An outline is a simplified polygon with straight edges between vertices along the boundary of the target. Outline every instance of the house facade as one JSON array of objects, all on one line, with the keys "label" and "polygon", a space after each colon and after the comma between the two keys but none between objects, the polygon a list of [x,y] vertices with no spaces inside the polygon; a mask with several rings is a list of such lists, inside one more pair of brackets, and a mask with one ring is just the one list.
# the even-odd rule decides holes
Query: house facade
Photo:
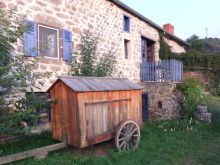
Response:
[{"label": "house facade", "polygon": [[45,57],[40,60],[39,67],[34,71],[39,72],[44,72],[46,71],[53,72],[49,79],[42,80],[45,88],[41,90],[44,92],[59,75],[67,75],[69,72],[69,66],[66,64],[73,54],[70,54],[79,48],[80,40],[80,33],[85,30],[89,30],[94,33],[99,35],[101,39],[99,43],[98,50],[100,54],[109,50],[114,50],[117,58],[117,65],[116,76],[126,77],[136,82],[140,82],[140,65],[144,59],[150,62],[159,60],[159,31],[165,34],[167,43],[171,46],[172,51],[176,53],[183,53],[185,50],[186,43],[182,40],[172,34],[172,26],[167,26],[165,30],[135,11],[119,1],[115,0],[27,0],[0,0],[0,7],[11,9],[16,8],[21,17],[24,17],[26,22],[33,26],[32,31],[24,36],[24,40],[18,42],[16,51],[19,55],[24,53],[29,56],[36,56],[41,55]]},{"label": "house facade", "polygon": [[[83,31],[88,30],[100,37],[100,41],[98,45],[98,50],[99,54],[105,53],[109,50],[113,50],[117,59],[117,67],[115,77],[124,77],[141,84],[141,64],[144,62],[151,63],[160,61],[159,57],[160,41],[160,33],[164,34],[165,40],[171,48],[174,53],[183,53],[188,45],[186,42],[174,35],[174,27],[168,23],[162,28],[153,22],[121,2],[117,0],[0,0],[0,7],[8,9],[17,9],[18,14],[23,18],[27,25],[31,27],[29,31],[24,34],[24,38],[16,43],[16,54],[26,55],[29,58],[41,57],[39,61],[38,66],[34,71],[37,72],[51,72],[50,78],[39,80],[45,86],[35,92],[45,92],[57,78],[59,76],[64,76],[69,75],[70,69],[68,62],[73,58],[77,58],[73,52],[78,50],[80,43],[80,35]],[[148,104],[149,114],[150,118],[161,119],[168,119],[178,115],[180,109],[176,99],[173,99],[173,91],[176,85],[159,82],[155,84],[152,82],[143,84],[145,89],[144,92],[149,94],[149,100],[146,96],[142,97],[147,99],[142,102]]]}]

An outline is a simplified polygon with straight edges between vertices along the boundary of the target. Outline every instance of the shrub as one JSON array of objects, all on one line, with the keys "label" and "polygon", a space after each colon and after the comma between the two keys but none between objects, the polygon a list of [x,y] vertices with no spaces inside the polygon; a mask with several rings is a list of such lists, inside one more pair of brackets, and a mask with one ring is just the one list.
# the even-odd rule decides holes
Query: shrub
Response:
[{"label": "shrub", "polygon": [[116,58],[113,51],[110,50],[101,54],[100,53],[100,58],[98,58],[98,53],[99,55],[98,49],[99,37],[98,37],[89,31],[85,31],[85,32],[81,34],[81,43],[79,47],[79,61],[75,56],[75,60],[69,65],[71,65],[71,69],[72,75],[77,76],[92,76],[101,77],[112,76],[113,73],[116,67],[115,68],[116,62]]},{"label": "shrub", "polygon": [[184,102],[185,115],[188,119],[189,118],[193,117],[194,112],[196,109],[197,105],[202,105],[207,104],[208,99],[207,95],[204,94],[204,89],[200,82],[196,79],[192,78],[185,80],[182,84],[178,85],[178,89],[183,93],[185,99]]},{"label": "shrub", "polygon": [[172,53],[171,48],[167,43],[164,38],[164,34],[160,34],[160,48],[159,53],[161,61],[162,60],[172,59],[174,57],[174,53]]},{"label": "shrub", "polygon": [[213,96],[220,96],[220,78],[219,78],[213,74],[212,74],[211,78],[207,86],[208,88],[208,89]]},{"label": "shrub", "polygon": [[48,95],[39,95],[35,93],[28,93],[25,97],[19,100],[15,103],[16,111],[15,111],[11,113],[5,113],[4,115],[0,116],[0,136],[1,134],[8,135],[16,135],[21,134],[28,133],[31,127],[29,126],[33,126],[36,124],[39,117],[37,113],[39,109],[39,111],[40,111],[44,109],[48,109],[52,102],[48,102]]},{"label": "shrub", "polygon": [[187,91],[192,88],[201,87],[202,87],[202,83],[197,79],[193,78],[188,78],[190,79],[186,79],[182,84],[178,84],[178,87],[177,87],[182,93],[183,91],[184,96],[188,95],[187,94]]}]

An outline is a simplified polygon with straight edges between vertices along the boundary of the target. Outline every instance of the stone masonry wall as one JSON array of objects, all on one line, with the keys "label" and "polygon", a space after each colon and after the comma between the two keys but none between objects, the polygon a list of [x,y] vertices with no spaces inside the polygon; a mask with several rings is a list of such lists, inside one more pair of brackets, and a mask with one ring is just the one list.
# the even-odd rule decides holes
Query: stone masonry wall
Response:
[{"label": "stone masonry wall", "polygon": [[174,53],[181,54],[181,53],[185,53],[185,48],[178,43],[172,40],[166,39],[165,40],[170,47],[171,47],[171,51]]},{"label": "stone masonry wall", "polygon": [[[60,29],[67,29],[73,32],[74,50],[75,50],[79,47],[80,37],[80,33],[84,30],[89,30],[101,36],[101,40],[98,49],[100,53],[106,52],[108,50],[115,50],[118,64],[117,71],[115,76],[122,77],[126,77],[136,82],[140,82],[140,63],[142,62],[141,55],[141,35],[154,41],[155,41],[155,51],[156,59],[159,60],[159,35],[158,31],[147,23],[129,13],[107,0],[0,0],[0,7],[10,9],[16,8],[20,16],[35,21],[40,24]],[[37,72],[43,72],[47,71],[52,72],[50,78],[42,80],[46,86],[40,91],[45,91],[54,81],[59,75],[68,75],[69,71],[69,66],[61,58],[59,59],[48,59],[44,58],[40,60],[39,66],[34,70]],[[124,14],[128,15],[131,19],[131,29],[129,33],[123,31],[123,18]],[[128,59],[124,59],[124,39],[130,40],[131,46],[130,55]],[[182,52],[184,48],[183,48],[173,41],[170,41],[174,52]],[[22,41],[18,41],[16,48],[16,54],[23,54],[23,46]]]},{"label": "stone masonry wall", "polygon": [[149,120],[165,120],[176,119],[180,117],[182,113],[181,108],[182,110],[181,104],[182,96],[176,89],[176,85],[175,83],[155,82],[144,82],[140,84],[144,87],[143,92],[144,93],[148,93],[148,108]]}]

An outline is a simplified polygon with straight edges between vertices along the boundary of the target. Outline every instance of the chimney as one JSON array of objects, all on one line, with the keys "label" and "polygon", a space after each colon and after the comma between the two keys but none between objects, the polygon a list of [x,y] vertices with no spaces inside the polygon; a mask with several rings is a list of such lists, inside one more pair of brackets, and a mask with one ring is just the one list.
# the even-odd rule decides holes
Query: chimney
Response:
[{"label": "chimney", "polygon": [[169,33],[174,35],[174,26],[169,23],[168,23],[164,25],[163,24],[163,28],[165,32]]}]

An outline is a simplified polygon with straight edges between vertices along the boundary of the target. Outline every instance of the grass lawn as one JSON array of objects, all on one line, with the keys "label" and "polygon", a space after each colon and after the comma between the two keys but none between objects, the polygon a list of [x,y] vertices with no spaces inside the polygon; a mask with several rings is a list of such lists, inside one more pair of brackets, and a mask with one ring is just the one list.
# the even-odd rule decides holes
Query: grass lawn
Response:
[{"label": "grass lawn", "polygon": [[[129,152],[120,153],[111,149],[110,148],[108,156],[103,157],[91,156],[76,156],[73,152],[68,149],[56,152],[50,153],[47,159],[39,161],[32,158],[13,163],[16,164],[22,164],[35,165],[41,164],[45,165],[60,164],[64,165],[67,164],[98,165],[118,164],[123,165],[136,165],[141,164],[164,165],[168,164],[181,165],[220,165],[220,98],[215,98],[210,103],[209,108],[212,113],[213,111],[214,121],[210,124],[202,123],[198,123],[192,131],[185,129],[172,132],[168,131],[164,132],[164,128],[159,128],[164,122],[160,123],[145,123],[142,132],[141,142],[138,150]],[[28,138],[20,142],[12,144],[0,145],[0,155],[4,155],[41,146],[56,143],[51,138],[49,133],[40,136]],[[166,122],[165,123],[172,126],[176,121]]]}]

